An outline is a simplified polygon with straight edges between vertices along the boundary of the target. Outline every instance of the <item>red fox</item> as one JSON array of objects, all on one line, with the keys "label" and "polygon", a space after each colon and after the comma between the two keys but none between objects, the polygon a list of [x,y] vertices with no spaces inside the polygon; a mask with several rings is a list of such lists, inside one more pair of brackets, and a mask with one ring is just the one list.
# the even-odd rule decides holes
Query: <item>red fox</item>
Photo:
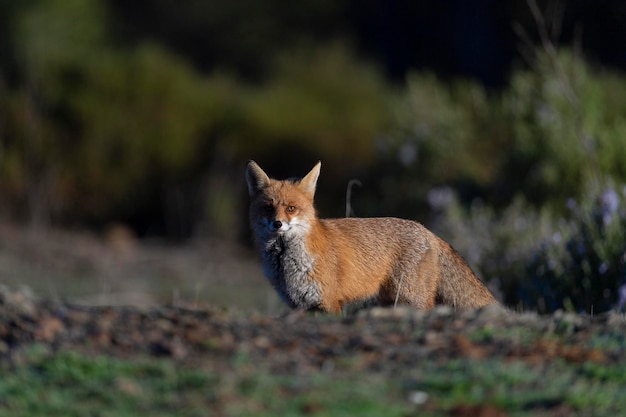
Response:
[{"label": "red fox", "polygon": [[431,309],[438,302],[461,308],[475,308],[497,303],[492,294],[474,274],[458,253],[448,244],[417,222],[396,218],[362,218],[318,219],[313,202],[321,165],[321,161],[301,180],[273,180],[253,161],[249,161],[246,170],[246,178],[250,197],[250,222],[256,245],[260,251],[264,273],[283,301],[293,309],[321,311],[339,314],[343,308],[354,303],[373,301],[381,305],[409,304],[420,309]]}]

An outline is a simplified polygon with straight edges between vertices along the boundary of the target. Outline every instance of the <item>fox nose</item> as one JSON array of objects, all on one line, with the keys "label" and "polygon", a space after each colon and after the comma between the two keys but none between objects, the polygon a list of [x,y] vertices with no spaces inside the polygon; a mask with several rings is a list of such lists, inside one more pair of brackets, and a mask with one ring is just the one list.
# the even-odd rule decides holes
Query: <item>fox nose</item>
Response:
[{"label": "fox nose", "polygon": [[276,220],[271,223],[271,228],[274,230],[279,230],[282,226],[282,222],[278,220]]}]

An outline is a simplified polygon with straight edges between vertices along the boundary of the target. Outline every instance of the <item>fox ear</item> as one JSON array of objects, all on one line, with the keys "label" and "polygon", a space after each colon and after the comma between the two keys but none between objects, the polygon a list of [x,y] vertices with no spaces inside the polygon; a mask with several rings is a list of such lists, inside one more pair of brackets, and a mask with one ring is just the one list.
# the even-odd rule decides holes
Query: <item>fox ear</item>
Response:
[{"label": "fox ear", "polygon": [[248,187],[249,195],[252,197],[265,188],[270,185],[270,179],[267,175],[256,162],[250,160],[247,165],[246,170],[246,178]]},{"label": "fox ear", "polygon": [[321,161],[319,161],[305,177],[300,181],[299,185],[306,193],[310,195],[311,199],[312,199],[315,193],[317,181],[319,176],[321,165]]}]

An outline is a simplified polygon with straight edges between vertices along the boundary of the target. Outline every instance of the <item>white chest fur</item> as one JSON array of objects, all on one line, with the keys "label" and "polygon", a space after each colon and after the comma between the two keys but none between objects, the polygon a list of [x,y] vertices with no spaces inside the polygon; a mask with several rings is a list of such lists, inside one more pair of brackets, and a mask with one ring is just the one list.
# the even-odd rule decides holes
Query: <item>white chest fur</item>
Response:
[{"label": "white chest fur", "polygon": [[320,287],[311,277],[313,271],[315,259],[308,253],[303,236],[296,235],[294,236],[279,236],[269,240],[266,244],[262,256],[264,273],[280,296],[291,308],[312,309],[319,307],[322,299]]}]

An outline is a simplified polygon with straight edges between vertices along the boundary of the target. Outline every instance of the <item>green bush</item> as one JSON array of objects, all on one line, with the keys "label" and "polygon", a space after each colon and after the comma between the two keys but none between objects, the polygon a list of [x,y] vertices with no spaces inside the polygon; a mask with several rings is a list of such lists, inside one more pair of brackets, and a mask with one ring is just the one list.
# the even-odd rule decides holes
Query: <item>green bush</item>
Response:
[{"label": "green bush", "polygon": [[534,67],[513,71],[509,86],[502,90],[489,92],[474,83],[461,81],[445,83],[430,75],[416,74],[409,77],[403,100],[395,109],[396,123],[388,135],[379,140],[379,156],[375,170],[383,174],[369,180],[377,185],[375,199],[381,199],[387,210],[408,215],[426,199],[426,195],[433,186],[452,186],[466,205],[477,197],[499,209],[509,206],[520,194],[537,209],[549,204],[552,209],[563,212],[568,197],[580,198],[587,182],[608,175],[619,181],[626,181],[626,146],[622,145],[626,132],[626,99],[615,91],[626,91],[626,79],[617,73],[592,67],[577,55],[565,50],[554,57],[539,53]]},{"label": "green bush", "polygon": [[524,308],[529,301],[521,299],[521,295],[529,283],[528,264],[535,257],[541,242],[554,236],[557,226],[547,210],[538,211],[519,197],[509,206],[499,212],[477,199],[468,209],[460,204],[452,189],[432,189],[428,197],[430,205],[437,214],[433,223],[433,230],[450,243],[460,252],[476,274],[481,277],[505,304],[517,308]]},{"label": "green bush", "polygon": [[623,138],[626,133],[626,99],[615,92],[626,89],[626,80],[614,73],[591,67],[578,56],[567,51],[562,51],[557,57],[539,54],[536,67],[531,70],[519,71],[513,75],[510,87],[503,96],[502,105],[507,111],[507,118],[515,138],[503,177],[520,189],[534,202],[540,205],[549,203],[562,208],[569,197],[579,198],[588,181],[607,174],[620,181],[626,181],[626,169],[623,162],[626,157],[626,149],[623,145]]},{"label": "green bush", "polygon": [[506,304],[517,309],[533,309],[544,313],[562,309],[584,312],[601,312],[613,309],[623,310],[626,300],[626,188],[609,182],[601,187],[589,188],[582,200],[569,199],[567,215],[556,215],[547,210],[538,211],[519,198],[510,206],[498,213],[491,208],[476,201],[467,211],[461,206],[450,189],[434,189],[429,196],[430,204],[441,213],[434,225],[435,231],[450,242],[465,258],[476,273],[481,276]]},{"label": "green bush", "polygon": [[[197,173],[201,158],[212,151],[213,134],[229,122],[238,95],[232,82],[223,76],[202,77],[178,58],[155,45],[143,44],[124,50],[113,47],[108,30],[106,10],[102,2],[47,2],[35,1],[16,12],[13,33],[19,77],[8,87],[0,105],[6,117],[5,129],[0,132],[2,142],[0,187],[9,206],[32,222],[63,224],[91,221],[102,222],[125,219],[143,211],[161,212],[167,194]],[[181,217],[188,213],[176,213]]]},{"label": "green bush", "polygon": [[524,295],[531,307],[538,307],[549,311],[559,308],[588,312],[602,312],[615,308],[622,311],[626,300],[626,188],[622,185],[618,186],[609,182],[608,185],[591,189],[580,202],[572,199],[568,203],[570,212],[568,217],[559,221],[557,231],[551,239],[544,239],[534,257],[528,263],[529,282],[525,289]]},{"label": "green bush", "polygon": [[284,152],[296,151],[324,158],[328,162],[357,165],[370,162],[375,155],[374,139],[391,125],[391,94],[389,86],[375,67],[359,60],[344,42],[313,47],[308,46],[286,51],[276,58],[275,69],[270,80],[252,89],[247,97],[245,109],[246,129],[241,136],[240,147],[242,153],[250,153],[272,158],[273,150],[280,149]]}]

